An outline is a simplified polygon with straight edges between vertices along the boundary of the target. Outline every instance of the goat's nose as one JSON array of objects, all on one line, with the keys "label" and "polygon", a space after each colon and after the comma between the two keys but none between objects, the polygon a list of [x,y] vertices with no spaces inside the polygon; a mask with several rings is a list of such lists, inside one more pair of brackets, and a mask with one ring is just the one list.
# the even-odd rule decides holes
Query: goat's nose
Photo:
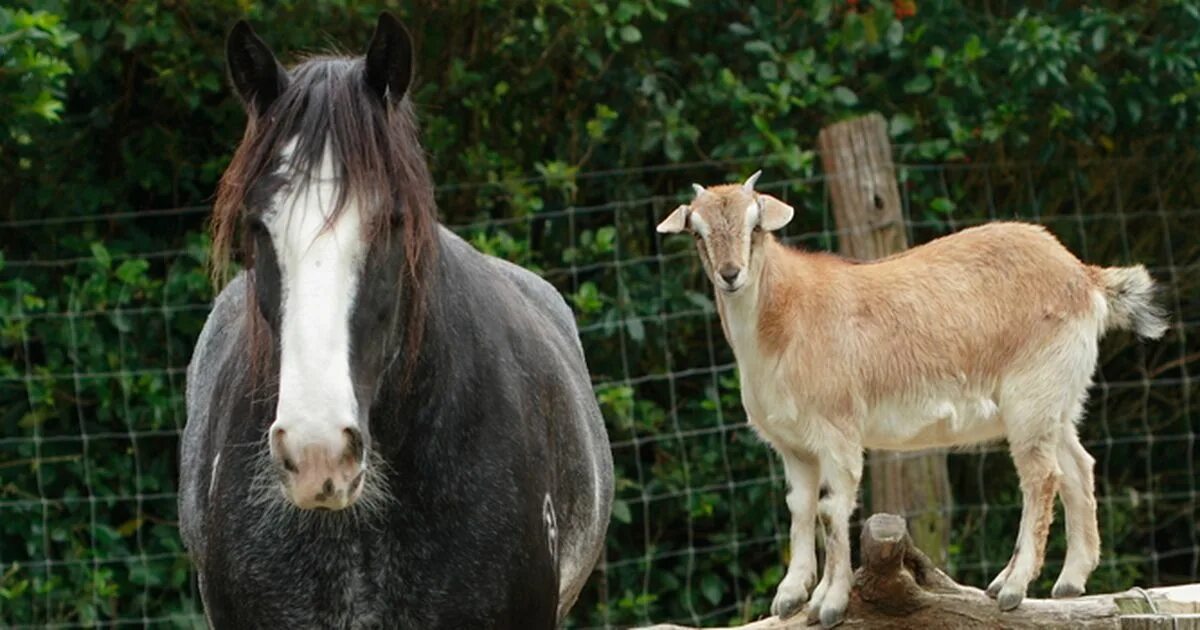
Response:
[{"label": "goat's nose", "polygon": [[732,285],[736,280],[740,273],[740,269],[732,265],[723,265],[718,272],[720,276],[727,284]]},{"label": "goat's nose", "polygon": [[273,457],[284,470],[283,486],[289,499],[300,509],[315,509],[320,508],[336,510],[348,507],[359,497],[365,472],[365,447],[362,434],[356,427],[349,426],[337,431],[337,427],[324,427],[320,430],[276,421],[271,430],[270,449]]}]

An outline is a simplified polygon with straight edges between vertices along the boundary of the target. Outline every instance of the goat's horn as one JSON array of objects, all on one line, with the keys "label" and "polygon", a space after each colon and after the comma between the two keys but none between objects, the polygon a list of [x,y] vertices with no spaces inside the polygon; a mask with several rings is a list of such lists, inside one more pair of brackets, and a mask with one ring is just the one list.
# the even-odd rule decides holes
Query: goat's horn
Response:
[{"label": "goat's horn", "polygon": [[699,184],[693,182],[692,186],[697,196],[701,195],[705,192],[705,188]]},{"label": "goat's horn", "polygon": [[744,190],[748,192],[752,192],[754,190],[754,186],[762,171],[758,170],[747,179],[743,185]]}]

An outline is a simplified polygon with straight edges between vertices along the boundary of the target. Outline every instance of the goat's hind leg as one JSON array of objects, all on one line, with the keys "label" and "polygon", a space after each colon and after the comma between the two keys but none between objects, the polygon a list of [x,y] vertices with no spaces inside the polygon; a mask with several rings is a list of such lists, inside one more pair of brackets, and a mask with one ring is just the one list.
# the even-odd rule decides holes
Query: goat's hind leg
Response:
[{"label": "goat's hind leg", "polygon": [[1029,582],[1041,571],[1049,528],[1053,518],[1054,501],[1061,475],[1056,454],[1060,433],[1056,430],[1034,438],[1014,439],[1010,436],[1010,446],[1013,460],[1019,475],[1023,501],[1021,523],[1013,555],[1007,567],[989,587],[989,592],[995,592],[999,581],[997,600],[1001,610],[1013,610],[1024,600]]},{"label": "goat's hind leg", "polygon": [[1052,596],[1056,598],[1074,597],[1084,593],[1087,579],[1099,562],[1100,546],[1094,491],[1094,460],[1081,444],[1075,429],[1074,420],[1078,413],[1077,407],[1075,413],[1066,418],[1062,438],[1057,451],[1059,465],[1063,472],[1060,493],[1064,506],[1067,538],[1067,551],[1062,571],[1052,591]]},{"label": "goat's hind leg", "polygon": [[777,448],[783,460],[789,487],[787,503],[791,516],[790,539],[790,560],[787,572],[779,586],[771,607],[771,614],[786,619],[798,613],[808,601],[816,578],[815,525],[818,501],[819,468],[815,457],[806,453],[799,453]]}]

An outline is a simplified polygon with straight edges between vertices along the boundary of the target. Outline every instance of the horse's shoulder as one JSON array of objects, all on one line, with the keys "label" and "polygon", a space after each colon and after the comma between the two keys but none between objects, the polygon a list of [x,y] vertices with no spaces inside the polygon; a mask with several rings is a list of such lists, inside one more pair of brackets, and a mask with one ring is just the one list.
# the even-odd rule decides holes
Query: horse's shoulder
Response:
[{"label": "horse's shoulder", "polygon": [[504,289],[507,285],[518,290],[525,299],[524,306],[532,305],[562,326],[572,335],[576,334],[574,315],[564,298],[553,285],[529,269],[495,256],[480,252],[458,236],[443,228],[445,237],[442,243],[449,245],[450,253],[457,256],[475,258],[484,274],[491,276],[490,285],[502,293],[512,294]]},{"label": "horse's shoulder", "polygon": [[186,390],[190,413],[194,404],[202,404],[208,399],[217,376],[216,367],[227,358],[229,352],[236,344],[236,337],[241,333],[239,323],[245,311],[246,305],[247,280],[245,272],[240,272],[221,290],[214,300],[213,306],[197,339],[187,369]]},{"label": "horse's shoulder", "polygon": [[554,316],[558,318],[560,323],[569,324],[573,331],[575,322],[573,313],[565,300],[556,288],[543,278],[531,271],[507,260],[489,256],[489,262],[496,267],[518,286],[521,291],[528,297],[551,310]]},{"label": "horse's shoulder", "polygon": [[226,362],[238,343],[237,336],[240,332],[240,320],[245,310],[247,280],[244,272],[234,277],[217,296],[194,347],[187,369],[185,388],[187,417],[180,441],[180,460],[179,520],[182,537],[194,560],[202,563],[204,545],[202,529],[212,468],[213,436],[221,417],[214,410],[216,388]]}]

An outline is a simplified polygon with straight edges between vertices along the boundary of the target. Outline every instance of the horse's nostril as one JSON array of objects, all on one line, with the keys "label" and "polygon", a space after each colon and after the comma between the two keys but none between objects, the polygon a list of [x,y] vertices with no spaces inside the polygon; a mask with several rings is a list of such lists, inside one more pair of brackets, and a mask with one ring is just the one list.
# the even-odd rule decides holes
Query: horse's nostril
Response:
[{"label": "horse's nostril", "polygon": [[346,438],[346,442],[345,457],[355,459],[360,462],[364,461],[365,457],[364,449],[365,447],[361,432],[355,428],[346,428],[343,432]]},{"label": "horse's nostril", "polygon": [[292,473],[297,473],[298,469],[294,462],[287,451],[285,442],[286,432],[283,428],[277,428],[271,433],[272,444],[272,448],[285,470]]}]

